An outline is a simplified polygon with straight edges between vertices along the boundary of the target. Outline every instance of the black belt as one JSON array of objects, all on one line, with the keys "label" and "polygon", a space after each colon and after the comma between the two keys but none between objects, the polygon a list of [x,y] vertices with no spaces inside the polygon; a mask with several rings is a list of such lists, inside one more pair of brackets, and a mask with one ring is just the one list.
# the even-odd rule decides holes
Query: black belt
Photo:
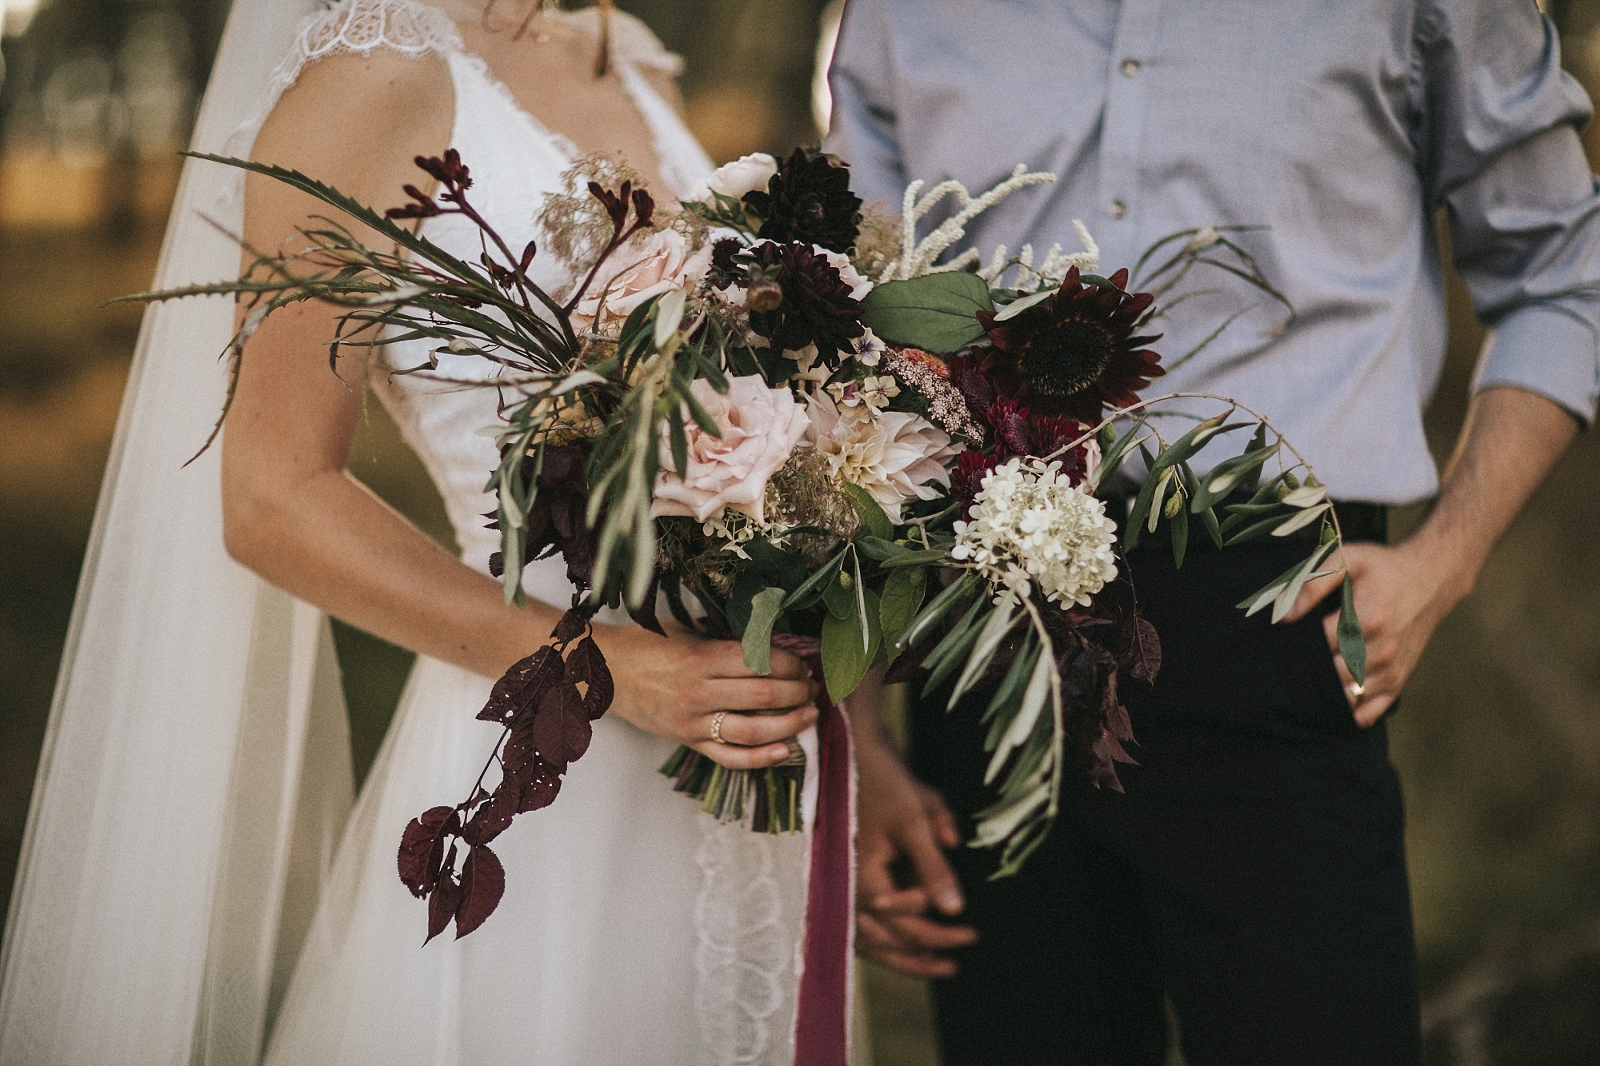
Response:
[{"label": "black belt", "polygon": [[[1333,501],[1343,539],[1348,543],[1363,542],[1386,543],[1388,538],[1388,506],[1350,501]],[[1157,549],[1171,551],[1170,520],[1163,517],[1154,533],[1146,529],[1141,531],[1135,552]],[[1322,523],[1314,520],[1307,526],[1285,537],[1265,536],[1234,547],[1247,547],[1258,544],[1278,544],[1317,539]],[[1217,550],[1198,515],[1190,514],[1186,552]],[[1107,514],[1117,522],[1119,538],[1133,497],[1115,496],[1107,499]],[[1248,495],[1238,495],[1218,504],[1215,511],[1220,521],[1227,519],[1226,503],[1248,503]]]}]

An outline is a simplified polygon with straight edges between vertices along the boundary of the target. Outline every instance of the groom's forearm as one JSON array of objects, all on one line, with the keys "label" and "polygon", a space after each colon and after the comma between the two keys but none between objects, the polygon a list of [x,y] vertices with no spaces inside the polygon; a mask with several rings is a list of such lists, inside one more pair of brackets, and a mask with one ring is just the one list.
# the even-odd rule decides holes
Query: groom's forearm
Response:
[{"label": "groom's forearm", "polygon": [[1366,643],[1365,675],[1359,683],[1339,654],[1338,611],[1324,618],[1327,639],[1358,725],[1371,726],[1391,708],[1442,619],[1471,591],[1490,552],[1576,434],[1576,419],[1558,404],[1539,395],[1513,387],[1493,387],[1474,398],[1434,509],[1415,533],[1396,547],[1352,543],[1341,552],[1345,570],[1308,587],[1287,620],[1296,621],[1338,586],[1347,570]]},{"label": "groom's forearm", "polygon": [[1470,592],[1491,551],[1571,443],[1579,423],[1565,408],[1538,394],[1511,386],[1488,388],[1474,397],[1453,455],[1447,467],[1436,504],[1410,540],[1436,562],[1442,593],[1456,603]]}]

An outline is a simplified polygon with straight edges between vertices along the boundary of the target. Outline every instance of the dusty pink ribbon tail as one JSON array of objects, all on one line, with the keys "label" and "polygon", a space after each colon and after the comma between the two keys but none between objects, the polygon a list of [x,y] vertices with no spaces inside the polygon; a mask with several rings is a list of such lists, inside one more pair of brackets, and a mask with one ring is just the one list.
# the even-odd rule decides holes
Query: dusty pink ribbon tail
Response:
[{"label": "dusty pink ribbon tail", "polygon": [[[795,1066],[848,1066],[853,988],[856,792],[849,721],[843,705],[825,700],[818,722],[818,795],[812,827],[801,971],[794,1032]],[[782,634],[773,636],[773,646],[805,658],[819,680],[822,676],[818,639]]]}]

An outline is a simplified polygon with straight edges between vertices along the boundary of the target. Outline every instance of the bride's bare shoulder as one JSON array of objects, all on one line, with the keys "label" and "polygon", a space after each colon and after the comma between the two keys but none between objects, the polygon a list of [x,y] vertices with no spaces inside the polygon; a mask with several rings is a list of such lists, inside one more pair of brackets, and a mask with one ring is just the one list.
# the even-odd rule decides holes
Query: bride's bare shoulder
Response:
[{"label": "bride's bare shoulder", "polygon": [[257,160],[293,167],[356,194],[375,189],[391,190],[396,173],[409,179],[412,159],[418,154],[439,155],[448,145],[454,113],[454,94],[448,65],[438,52],[412,54],[381,48],[364,53],[335,53],[307,65],[278,100],[256,139],[252,155]]}]

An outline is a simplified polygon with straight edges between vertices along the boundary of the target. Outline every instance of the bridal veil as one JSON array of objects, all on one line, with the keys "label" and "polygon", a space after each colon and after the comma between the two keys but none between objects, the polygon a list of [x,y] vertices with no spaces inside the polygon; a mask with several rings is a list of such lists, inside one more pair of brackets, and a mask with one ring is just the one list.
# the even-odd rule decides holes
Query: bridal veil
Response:
[{"label": "bridal veil", "polygon": [[[213,1066],[253,1065],[352,797],[347,729],[329,628],[321,613],[268,585],[227,557],[222,544],[218,448],[185,467],[224,401],[227,368],[218,360],[232,331],[233,302],[210,298],[154,305],[145,316],[90,539],[51,713],[0,962],[0,1066],[204,1063]],[[235,0],[193,139],[198,150],[247,152],[230,137],[256,116],[303,18],[321,7],[317,0]],[[154,283],[164,288],[236,274],[239,248],[225,233],[240,229],[242,204],[226,167],[190,160],[183,175]]]}]

